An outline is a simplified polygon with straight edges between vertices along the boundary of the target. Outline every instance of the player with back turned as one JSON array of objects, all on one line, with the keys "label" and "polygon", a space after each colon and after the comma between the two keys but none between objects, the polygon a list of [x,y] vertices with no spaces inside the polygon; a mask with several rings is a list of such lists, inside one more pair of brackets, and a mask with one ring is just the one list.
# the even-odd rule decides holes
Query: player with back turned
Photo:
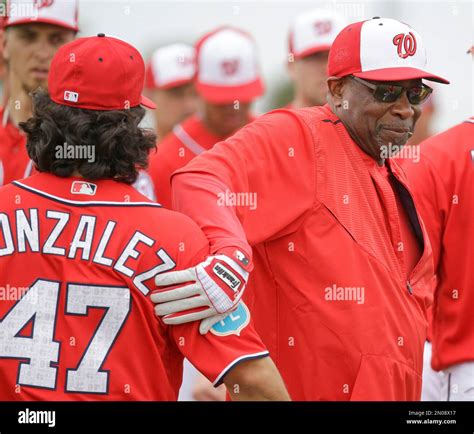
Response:
[{"label": "player with back turned", "polygon": [[[214,325],[207,336],[199,335],[197,324],[170,328],[156,319],[149,297],[155,275],[166,270],[185,268],[206,258],[209,250],[208,242],[195,223],[185,216],[165,209],[140,194],[131,186],[141,169],[145,169],[149,152],[155,145],[155,134],[138,127],[145,114],[144,107],[154,108],[154,103],[141,96],[145,70],[141,53],[123,41],[100,34],[96,37],[82,38],[61,47],[52,61],[49,79],[49,94],[40,90],[33,95],[33,117],[21,125],[28,137],[28,151],[39,173],[0,188],[0,287],[8,289],[0,304],[0,400],[176,400],[180,383],[184,355],[215,384],[225,383],[234,399],[287,399],[285,388],[265,348],[253,328],[248,310]],[[93,159],[85,159],[78,153],[85,147],[93,150]],[[58,152],[66,145],[70,148],[66,156]]]}]

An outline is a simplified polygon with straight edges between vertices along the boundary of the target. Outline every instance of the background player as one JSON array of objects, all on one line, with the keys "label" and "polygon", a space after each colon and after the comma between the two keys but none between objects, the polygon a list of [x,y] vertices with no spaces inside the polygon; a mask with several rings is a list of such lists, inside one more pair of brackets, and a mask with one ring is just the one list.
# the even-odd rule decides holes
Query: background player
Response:
[{"label": "background player", "polygon": [[[34,94],[34,117],[21,125],[28,135],[28,152],[40,173],[0,189],[2,208],[0,215],[0,286],[12,288],[0,305],[0,354],[0,400],[129,400],[175,400],[181,380],[181,367],[184,354],[216,385],[224,381],[234,399],[288,399],[285,388],[267,352],[252,327],[248,310],[242,305],[240,313],[215,325],[206,337],[199,335],[197,324],[169,328],[156,320],[148,297],[153,276],[166,270],[184,268],[208,256],[208,241],[188,217],[163,209],[131,188],[140,170],[146,168],[148,151],[155,146],[155,135],[138,127],[145,113],[143,106],[153,108],[153,103],[140,95],[144,80],[144,64],[139,52],[125,42],[100,34],[96,37],[79,39],[60,48],[52,61],[49,79],[49,95],[42,90]],[[95,159],[91,161],[78,156],[82,146],[93,146]],[[66,142],[73,152],[61,157],[57,154]]]},{"label": "background player", "polygon": [[[17,179],[30,175],[32,166],[26,150],[26,138],[18,127],[19,123],[27,120],[32,114],[32,102],[28,94],[39,87],[47,88],[49,68],[52,58],[60,46],[74,39],[75,35],[78,30],[77,13],[77,0],[66,0],[59,2],[44,2],[12,0],[8,2],[8,14],[5,24],[5,30],[3,54],[7,67],[7,78],[4,92],[8,99],[5,106],[0,110],[0,186]],[[10,10],[16,13],[10,14]]]},{"label": "background player", "polygon": [[256,47],[250,35],[238,29],[230,27],[220,27],[202,37],[196,44],[196,88],[201,98],[199,113],[173,128],[173,132],[160,143],[157,153],[151,155],[149,173],[153,180],[158,202],[171,209],[170,179],[173,172],[182,167],[202,152],[212,148],[214,144],[226,138],[243,126],[252,121],[251,108],[252,101],[263,93],[263,85],[259,74]]},{"label": "background player", "polygon": [[334,39],[346,24],[345,19],[341,16],[331,11],[323,9],[317,9],[300,14],[296,17],[290,29],[289,40],[288,71],[294,86],[294,98],[287,108],[300,108],[326,104],[327,86],[327,65],[329,50]]},{"label": "background player", "polygon": [[474,229],[472,223],[474,212],[474,175],[473,171],[474,155],[474,116],[458,125],[421,143],[419,161],[404,159],[402,163],[416,198],[432,244],[435,269],[437,275],[431,321],[431,343],[426,343],[422,399],[433,401],[474,401],[474,330],[472,326],[472,320],[474,301],[474,285],[472,269],[474,258],[472,246],[474,237]]},{"label": "background player", "polygon": [[183,121],[196,112],[198,104],[198,98],[193,81],[195,73],[195,56],[194,47],[180,43],[175,43],[156,49],[147,64],[145,81],[146,93],[157,107],[154,112],[155,126],[158,142],[164,139],[172,130],[175,125]]}]

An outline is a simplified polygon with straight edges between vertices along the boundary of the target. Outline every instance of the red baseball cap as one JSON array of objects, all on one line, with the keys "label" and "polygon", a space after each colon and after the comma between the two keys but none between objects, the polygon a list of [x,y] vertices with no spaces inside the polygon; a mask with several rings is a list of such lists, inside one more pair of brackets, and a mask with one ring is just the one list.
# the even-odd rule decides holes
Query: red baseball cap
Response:
[{"label": "red baseball cap", "polygon": [[244,31],[227,26],[223,26],[203,36],[196,45],[196,61],[197,65],[196,80],[196,88],[201,97],[208,102],[216,104],[226,104],[238,100],[242,102],[250,102],[263,94],[264,89],[259,70],[256,45],[252,37]]},{"label": "red baseball cap", "polygon": [[16,25],[32,23],[42,23],[54,25],[72,30],[78,32],[78,0],[7,0],[7,14],[5,27]]},{"label": "red baseball cap", "polygon": [[141,105],[152,109],[156,108],[155,104],[147,98],[141,95],[144,83],[145,67],[141,54],[131,45],[121,40],[106,36],[101,33],[94,37],[79,38],[59,48],[52,61],[48,81],[48,87],[51,99],[58,104],[74,107],[93,110],[122,110]]},{"label": "red baseball cap", "polygon": [[341,31],[334,41],[329,53],[328,66],[328,75],[334,77],[340,77],[352,75],[365,79],[379,81],[398,81],[414,79],[425,79],[449,85],[449,81],[435,74],[425,71],[427,61],[426,52],[422,38],[418,33],[408,25],[393,19],[375,17],[370,20],[350,24]]}]

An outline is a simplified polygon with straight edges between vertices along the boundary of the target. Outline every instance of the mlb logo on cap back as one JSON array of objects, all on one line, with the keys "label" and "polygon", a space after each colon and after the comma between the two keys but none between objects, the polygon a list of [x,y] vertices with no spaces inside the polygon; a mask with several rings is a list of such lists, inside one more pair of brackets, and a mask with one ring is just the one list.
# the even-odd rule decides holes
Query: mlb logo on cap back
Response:
[{"label": "mlb logo on cap back", "polygon": [[240,30],[229,27],[222,27],[202,37],[196,46],[197,72],[196,87],[202,98],[212,103],[220,104],[231,103],[236,100],[243,102],[249,102],[261,95],[264,90],[259,71],[256,46],[250,35]]},{"label": "mlb logo on cap back", "polygon": [[422,78],[447,84],[447,80],[424,70],[427,62],[426,52],[422,38],[416,31],[409,26],[394,19],[380,18],[375,18],[371,20],[350,24],[341,31],[334,41],[330,51],[328,63],[328,76],[341,77],[349,75],[353,75],[364,79],[380,81],[398,81]]},{"label": "mlb logo on cap back", "polygon": [[343,29],[346,24],[345,18],[329,10],[321,9],[316,9],[302,14],[296,17],[290,29],[289,42],[289,52],[297,59],[322,51],[328,51],[338,33]]},{"label": "mlb logo on cap back", "polygon": [[194,47],[184,44],[178,43],[159,48],[154,52],[147,66],[145,83],[148,89],[165,89],[179,86],[191,82],[195,74],[195,52]]},{"label": "mlb logo on cap back", "polygon": [[42,23],[60,26],[76,31],[78,30],[78,4],[77,0],[7,0],[7,19],[5,25],[6,27],[14,25],[32,23]]},{"label": "mlb logo on cap back", "polygon": [[142,56],[133,46],[121,40],[100,34],[96,37],[80,38],[59,48],[52,61],[48,81],[48,86],[51,99],[58,104],[93,110],[123,110],[142,105],[149,108],[155,108],[154,102],[141,95],[144,83],[145,68]]}]

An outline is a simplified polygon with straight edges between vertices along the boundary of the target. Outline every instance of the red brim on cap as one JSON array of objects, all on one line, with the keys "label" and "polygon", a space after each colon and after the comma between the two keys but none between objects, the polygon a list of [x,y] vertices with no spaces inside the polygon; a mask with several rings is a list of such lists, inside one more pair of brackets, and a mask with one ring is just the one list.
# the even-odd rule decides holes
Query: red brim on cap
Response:
[{"label": "red brim on cap", "polygon": [[156,109],[156,106],[154,102],[148,98],[142,95],[141,94],[140,105],[141,105],[147,108],[152,109]]},{"label": "red brim on cap", "polygon": [[264,93],[264,87],[262,82],[259,78],[245,85],[235,86],[220,86],[204,84],[199,82],[196,83],[196,88],[201,97],[208,102],[216,104],[228,104],[237,101],[245,103],[250,102],[260,96]]},{"label": "red brim on cap", "polygon": [[352,73],[352,75],[364,79],[378,81],[399,81],[417,79],[424,79],[445,84],[449,84],[449,81],[441,77],[416,68],[402,67],[400,68],[389,68],[373,70],[372,71],[356,72]]}]

